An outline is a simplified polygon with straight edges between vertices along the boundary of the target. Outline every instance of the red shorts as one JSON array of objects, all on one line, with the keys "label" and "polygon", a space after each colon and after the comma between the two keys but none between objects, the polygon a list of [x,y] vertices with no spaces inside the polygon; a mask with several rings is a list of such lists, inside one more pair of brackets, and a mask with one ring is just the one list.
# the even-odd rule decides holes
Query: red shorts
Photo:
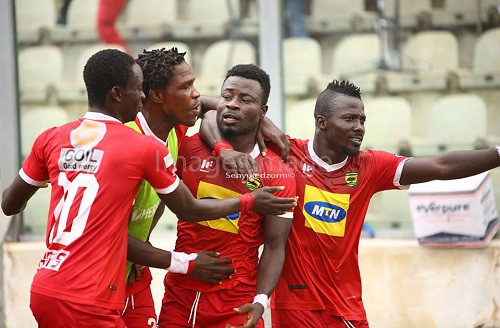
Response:
[{"label": "red shorts", "polygon": [[[228,324],[238,326],[242,326],[247,315],[237,313],[232,309],[252,302],[255,295],[255,287],[241,284],[232,289],[209,292],[201,292],[199,298],[196,311],[195,328],[219,328],[224,327]],[[180,327],[193,328],[193,317],[189,321],[191,309],[197,305],[195,301],[198,292],[184,288],[166,284],[159,321],[159,327]],[[264,328],[264,320],[261,318],[256,326],[258,328]]]},{"label": "red shorts", "polygon": [[125,308],[122,314],[122,318],[126,324],[127,328],[155,328],[157,324],[156,316],[152,294],[150,288],[148,287],[127,298]]},{"label": "red shorts", "polygon": [[114,310],[88,305],[74,303],[31,292],[30,307],[37,322],[39,327],[44,328],[51,328],[55,327],[62,328],[66,327],[93,328],[97,327],[116,328],[126,328],[125,324],[121,318],[118,310]]},{"label": "red shorts", "polygon": [[349,327],[354,328],[369,328],[368,322],[366,319],[361,321],[345,320],[341,317],[329,314],[319,310],[282,310],[272,309],[271,312],[272,328],[287,328],[291,327],[312,328],[345,328]]}]

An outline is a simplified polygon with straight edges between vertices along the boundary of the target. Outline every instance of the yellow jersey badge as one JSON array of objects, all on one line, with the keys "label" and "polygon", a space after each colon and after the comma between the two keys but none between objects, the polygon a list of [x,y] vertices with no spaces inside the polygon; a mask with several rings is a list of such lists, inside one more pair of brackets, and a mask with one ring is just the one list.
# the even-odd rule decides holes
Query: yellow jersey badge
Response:
[{"label": "yellow jersey badge", "polygon": [[345,181],[347,186],[356,186],[358,182],[358,172],[347,172],[345,175]]}]

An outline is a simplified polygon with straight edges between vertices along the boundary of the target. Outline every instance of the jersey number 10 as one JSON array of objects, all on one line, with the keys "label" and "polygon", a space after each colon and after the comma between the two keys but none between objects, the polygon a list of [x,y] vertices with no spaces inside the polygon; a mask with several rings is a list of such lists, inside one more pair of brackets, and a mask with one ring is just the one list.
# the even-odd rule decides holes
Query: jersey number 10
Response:
[{"label": "jersey number 10", "polygon": [[[63,187],[64,191],[63,196],[54,209],[55,222],[51,230],[49,238],[49,243],[58,243],[67,246],[83,234],[89,215],[91,207],[96,197],[99,188],[99,184],[93,174],[79,173],[73,181],[69,181],[65,172],[60,172],[58,179],[58,185]],[[68,222],[69,213],[74,202],[79,188],[84,189],[79,208],[75,218],[70,222]],[[72,226],[68,231],[68,223]]]}]

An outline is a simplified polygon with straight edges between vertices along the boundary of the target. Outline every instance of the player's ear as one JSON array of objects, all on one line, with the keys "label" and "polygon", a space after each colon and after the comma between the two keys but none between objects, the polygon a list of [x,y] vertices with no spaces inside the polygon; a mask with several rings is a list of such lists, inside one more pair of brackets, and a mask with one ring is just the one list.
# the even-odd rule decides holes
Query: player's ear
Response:
[{"label": "player's ear", "polygon": [[149,98],[150,98],[156,103],[162,103],[164,99],[163,98],[163,94],[159,91],[161,90],[155,89],[150,89],[149,92]]},{"label": "player's ear", "polygon": [[118,86],[114,86],[110,91],[111,96],[115,101],[120,102],[121,102],[123,96],[123,92],[122,88]]},{"label": "player's ear", "polygon": [[326,129],[327,122],[325,117],[321,115],[318,115],[315,120],[315,123],[316,127],[322,130]]},{"label": "player's ear", "polygon": [[262,106],[261,109],[260,118],[263,119],[266,114],[268,110],[268,106],[266,105]]}]

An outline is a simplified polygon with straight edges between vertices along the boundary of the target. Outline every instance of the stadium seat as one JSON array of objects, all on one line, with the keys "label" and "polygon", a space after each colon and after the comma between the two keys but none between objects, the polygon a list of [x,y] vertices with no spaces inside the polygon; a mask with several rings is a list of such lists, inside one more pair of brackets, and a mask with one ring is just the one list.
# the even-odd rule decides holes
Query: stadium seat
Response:
[{"label": "stadium seat", "polygon": [[375,34],[369,33],[367,34],[359,34],[347,36],[341,39],[334,48],[330,68],[330,72],[326,74],[320,74],[314,78],[314,87],[316,91],[323,90],[329,82],[331,82],[334,78],[339,79],[347,79],[359,86],[364,93],[370,93],[375,91],[377,78],[379,76],[378,67],[381,56],[380,38]]},{"label": "stadium seat", "polygon": [[117,49],[125,52],[125,49],[120,45],[107,44],[97,43],[84,48],[79,53],[76,62],[72,67],[72,72],[65,83],[59,88],[58,99],[63,102],[81,101],[87,101],[87,97],[83,77],[83,70],[86,63],[90,57],[99,51],[105,49]]},{"label": "stadium seat", "polygon": [[50,184],[48,188],[40,188],[29,201],[23,213],[23,217],[24,229],[31,234],[40,235],[44,236],[46,232],[48,211],[50,203],[51,189]]},{"label": "stadium seat", "polygon": [[229,41],[231,40],[222,40],[214,43],[208,46],[202,56],[200,68],[200,73],[196,81],[197,87],[203,95],[220,95],[220,88],[222,84],[224,76],[231,67],[237,64],[244,64],[257,63],[256,51],[254,46],[250,42],[243,40]]},{"label": "stadium seat", "polygon": [[371,200],[366,217],[365,222],[371,225],[374,229],[375,237],[400,237],[401,235],[406,236],[406,232],[411,230],[412,225],[408,192],[405,190],[387,190],[374,194]]},{"label": "stadium seat", "polygon": [[176,23],[177,17],[177,0],[130,0],[127,5],[125,22],[124,26],[120,30],[122,36],[126,39],[130,38],[136,40],[164,39],[170,32],[171,25]]},{"label": "stadium seat", "polygon": [[449,72],[457,72],[459,63],[459,47],[457,38],[450,31],[427,31],[414,34],[404,44],[402,50],[402,66],[403,72],[392,72],[387,75],[387,86],[390,92],[398,92],[422,90],[442,90],[447,88],[447,80]]},{"label": "stadium seat", "polygon": [[52,31],[51,38],[54,42],[79,41],[98,41],[98,36],[96,28],[97,20],[98,0],[72,0],[72,1],[68,9],[67,20],[67,26],[58,26]]},{"label": "stadium seat", "polygon": [[25,103],[29,102],[42,103],[47,101],[50,91],[55,91],[60,84],[63,77],[63,55],[59,47],[51,45],[43,45],[41,46],[34,46],[26,48],[20,51],[18,55],[18,66],[20,94],[21,102]]},{"label": "stadium seat", "polygon": [[179,20],[172,28],[172,36],[176,39],[192,39],[215,38],[222,38],[228,30],[231,19],[238,20],[240,11],[239,1],[235,0],[189,0],[189,1],[179,1]]},{"label": "stadium seat", "polygon": [[59,126],[70,121],[67,113],[63,108],[55,106],[51,107],[47,106],[45,107],[36,107],[25,112],[21,116],[21,121],[20,125],[21,129],[21,153],[23,157],[26,157],[30,151],[33,143],[38,135],[50,127]]},{"label": "stadium seat", "polygon": [[363,149],[378,149],[396,153],[400,153],[401,144],[410,142],[411,138],[412,120],[412,110],[408,101],[402,97],[388,96],[386,97],[376,97],[370,98],[364,101],[365,107],[365,113],[367,117],[365,124],[365,134],[363,142]]},{"label": "stadium seat", "polygon": [[459,75],[459,83],[462,88],[480,88],[491,87],[498,88],[500,85],[500,45],[500,27],[488,30],[478,38],[474,48],[472,67],[471,71],[462,71]]},{"label": "stadium seat", "polygon": [[285,129],[286,133],[291,135],[294,137],[302,139],[313,139],[315,130],[314,110],[316,102],[316,98],[310,98],[302,100],[296,102],[285,110]]},{"label": "stadium seat", "polygon": [[[432,25],[438,27],[453,27],[461,25],[473,25],[477,23],[478,14],[477,11],[477,5],[478,1],[464,0],[448,0],[444,2],[444,7],[440,8],[432,7],[431,15]],[[488,6],[486,6],[486,1],[483,1],[482,10],[482,18],[486,17],[486,13]]]},{"label": "stadium seat", "polygon": [[484,101],[476,94],[456,94],[440,97],[434,104],[430,110],[428,122],[425,123],[427,128],[427,141],[430,154],[444,151],[464,149],[475,149],[475,143],[479,140],[487,140],[487,116],[486,107]]},{"label": "stadium seat", "polygon": [[392,228],[407,228],[411,229],[412,225],[411,220],[410,206],[409,199],[409,195],[407,190],[389,190],[381,192],[383,215],[386,221],[390,224]]},{"label": "stadium seat", "polygon": [[396,2],[399,1],[400,8],[399,9],[400,16],[399,19],[400,27],[406,28],[417,27],[421,16],[426,14],[428,15],[431,10],[430,1],[428,0],[414,0],[410,1],[406,0],[401,1],[399,0],[385,0],[384,13],[385,17],[392,19],[394,19],[395,15],[395,10]]},{"label": "stadium seat", "polygon": [[16,16],[17,34],[18,40],[21,42],[38,42],[42,36],[43,30],[49,31],[54,28],[56,19],[54,0],[39,0],[35,1],[29,0],[16,0],[15,3]]},{"label": "stadium seat", "polygon": [[308,30],[312,33],[326,33],[356,30],[372,30],[375,19],[375,15],[364,10],[364,0],[337,0],[333,1],[329,0],[313,0],[311,6],[311,16],[308,22]]},{"label": "stadium seat", "polygon": [[171,48],[175,47],[177,48],[179,52],[186,52],[186,53],[184,57],[186,62],[193,68],[192,56],[192,52],[190,47],[186,43],[180,42],[160,42],[151,45],[146,48],[146,50],[160,49],[164,48],[167,50],[171,49]]},{"label": "stadium seat", "polygon": [[322,61],[320,45],[318,41],[312,38],[304,37],[299,37],[295,38],[288,38],[283,41],[283,61],[285,94],[288,96],[305,96],[310,92],[311,80],[314,76],[321,74],[321,65]]}]

